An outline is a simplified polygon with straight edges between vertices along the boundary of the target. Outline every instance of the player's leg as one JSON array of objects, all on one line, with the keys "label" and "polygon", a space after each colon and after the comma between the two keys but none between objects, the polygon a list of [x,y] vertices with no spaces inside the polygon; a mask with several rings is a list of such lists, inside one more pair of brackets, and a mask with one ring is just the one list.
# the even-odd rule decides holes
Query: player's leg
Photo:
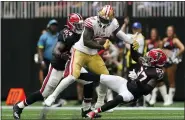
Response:
[{"label": "player's leg", "polygon": [[97,75],[93,73],[87,71],[87,70],[83,68],[82,67],[81,72],[79,79],[84,80],[90,83],[88,85],[88,83],[84,85],[83,95],[84,95],[82,106],[82,115],[83,113],[82,118],[84,116],[86,116],[86,114],[84,114],[84,111],[88,111],[91,107],[91,103],[93,94],[93,86],[94,82],[98,82],[100,79],[100,75]]},{"label": "player's leg", "polygon": [[[83,68],[82,67],[81,72],[79,79],[76,81],[84,85],[84,89],[83,94],[84,96],[82,106],[81,112],[81,116],[86,118],[87,116],[86,114],[91,111],[91,105],[93,93],[94,86],[97,84],[99,84],[100,79],[100,75],[93,73],[90,72]],[[98,118],[102,116],[98,114],[96,114],[95,118]]]},{"label": "player's leg", "polygon": [[112,100],[105,104],[99,108],[98,108],[95,110],[87,114],[88,117],[93,118],[94,118],[94,116],[98,113],[106,111],[115,107],[119,104],[123,102],[129,102],[134,99],[134,97],[129,91],[127,88],[127,80],[123,78],[118,76],[108,75],[101,75],[100,80],[101,83],[107,86],[114,91],[118,93],[118,96]]},{"label": "player's leg", "polygon": [[163,105],[165,105],[167,101],[168,97],[167,90],[167,88],[164,82],[160,82],[158,85],[159,92],[160,92],[164,102]]},{"label": "player's leg", "polygon": [[[95,55],[90,58],[88,63],[87,66],[91,72],[98,74],[109,74],[109,73],[106,67],[104,62],[101,57],[97,54],[98,55]],[[95,105],[95,108],[97,108],[103,105],[104,104],[104,100],[107,92],[107,86],[104,85],[100,83],[98,87],[98,96],[97,101]]]},{"label": "player's leg", "polygon": [[58,71],[51,66],[50,65],[48,73],[45,79],[44,80],[43,84],[40,90],[35,92],[30,95],[24,100],[14,105],[13,109],[14,111],[14,118],[16,119],[20,118],[20,115],[24,107],[28,106],[36,102],[37,101],[43,100],[45,98],[54,91],[55,88],[61,79],[62,77],[63,71]]},{"label": "player's leg", "polygon": [[154,105],[156,102],[157,95],[158,89],[158,87],[156,87],[152,90],[151,97],[151,98],[149,102],[150,105]]},{"label": "player's leg", "polygon": [[84,67],[84,63],[86,59],[86,55],[83,53],[79,51],[74,49],[72,53],[72,57],[70,63],[67,63],[65,71],[64,75],[65,74],[67,77],[63,76],[66,77],[62,80],[60,82],[57,87],[51,95],[45,100],[45,104],[48,106],[51,106],[55,101],[58,95],[71,84],[80,76],[80,71],[82,67],[83,65]]},{"label": "player's leg", "polygon": [[164,105],[169,105],[173,104],[173,100],[175,93],[175,77],[176,73],[175,75],[177,67],[177,66],[178,65],[174,64],[168,68],[167,67],[167,72],[166,70],[169,82],[169,90],[167,103]]}]

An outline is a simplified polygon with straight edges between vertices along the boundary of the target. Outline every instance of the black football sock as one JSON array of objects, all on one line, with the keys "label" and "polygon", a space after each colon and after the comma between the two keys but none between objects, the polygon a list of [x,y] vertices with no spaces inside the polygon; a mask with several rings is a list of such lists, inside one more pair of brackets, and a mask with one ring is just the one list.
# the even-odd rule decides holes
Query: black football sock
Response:
[{"label": "black football sock", "polygon": [[102,112],[106,111],[115,107],[121,103],[123,102],[123,97],[119,95],[117,96],[112,100],[103,105],[97,112]]},{"label": "black football sock", "polygon": [[93,92],[93,83],[88,84],[84,85],[83,95],[84,95],[82,106],[83,110],[86,111],[90,109],[91,108],[91,104]]},{"label": "black football sock", "polygon": [[41,91],[36,91],[38,92],[35,92],[30,95],[24,100],[17,104],[19,108],[23,108],[36,102],[37,101],[43,100],[44,99],[41,93],[39,92]]},{"label": "black football sock", "polygon": [[32,104],[38,101],[40,101],[44,99],[41,93],[39,92],[41,91],[36,91],[38,92],[35,92],[28,96],[24,101],[25,106],[27,106]]}]

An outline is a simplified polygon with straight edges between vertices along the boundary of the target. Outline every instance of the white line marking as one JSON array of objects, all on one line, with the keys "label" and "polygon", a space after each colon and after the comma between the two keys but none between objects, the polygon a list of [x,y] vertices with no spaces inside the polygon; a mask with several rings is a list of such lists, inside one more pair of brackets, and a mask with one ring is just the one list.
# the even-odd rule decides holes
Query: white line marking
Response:
[{"label": "white line marking", "polygon": [[[184,108],[176,107],[118,107],[114,108],[114,110],[184,110]],[[80,107],[51,107],[48,109],[55,110],[79,110],[82,108]],[[44,108],[40,106],[41,107],[37,106],[28,106],[30,107],[26,107],[26,109],[33,110],[41,110]],[[7,109],[5,110],[12,109],[12,106],[2,106],[2,109]]]}]

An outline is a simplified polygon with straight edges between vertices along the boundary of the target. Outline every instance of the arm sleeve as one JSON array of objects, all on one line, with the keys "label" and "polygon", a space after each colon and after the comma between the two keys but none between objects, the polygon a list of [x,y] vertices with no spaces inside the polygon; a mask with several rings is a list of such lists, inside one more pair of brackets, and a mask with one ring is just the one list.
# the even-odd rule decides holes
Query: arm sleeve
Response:
[{"label": "arm sleeve", "polygon": [[139,58],[143,56],[142,55],[133,49],[133,45],[132,44],[130,48],[131,50],[131,56],[134,61],[139,62]]},{"label": "arm sleeve", "polygon": [[[132,37],[131,37],[127,35],[121,30],[120,29],[119,27],[115,32],[114,32],[117,37],[127,43],[132,44],[133,42],[133,41]],[[118,31],[118,29],[119,29],[119,30]]]},{"label": "arm sleeve", "polygon": [[40,48],[44,48],[45,42],[46,39],[45,39],[44,35],[41,35],[37,44],[37,47]]}]

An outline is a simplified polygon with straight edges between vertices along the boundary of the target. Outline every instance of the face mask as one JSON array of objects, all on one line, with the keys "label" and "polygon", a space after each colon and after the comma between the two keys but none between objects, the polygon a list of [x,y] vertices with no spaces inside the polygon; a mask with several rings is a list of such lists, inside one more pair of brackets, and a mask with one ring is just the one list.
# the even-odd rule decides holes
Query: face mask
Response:
[{"label": "face mask", "polygon": [[105,28],[110,25],[111,21],[103,19],[104,18],[99,17],[99,18],[98,22],[100,27],[103,28]]}]

